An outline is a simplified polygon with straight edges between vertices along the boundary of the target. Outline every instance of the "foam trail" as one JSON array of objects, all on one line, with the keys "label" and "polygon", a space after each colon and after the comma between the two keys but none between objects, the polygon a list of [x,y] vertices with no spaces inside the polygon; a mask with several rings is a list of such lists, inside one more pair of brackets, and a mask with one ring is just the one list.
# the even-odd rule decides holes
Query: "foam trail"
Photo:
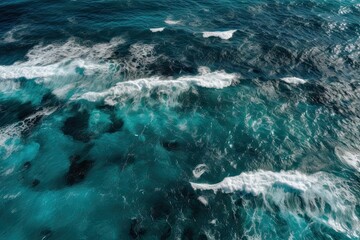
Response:
[{"label": "foam trail", "polygon": [[60,98],[64,98],[69,91],[74,88],[75,88],[75,84],[69,83],[71,84],[68,84],[62,87],[55,88],[55,89],[51,92],[55,95]]},{"label": "foam trail", "polygon": [[[0,78],[3,79],[15,79],[23,77],[28,79],[42,77],[48,77],[53,76],[56,74],[58,66],[57,65],[49,66],[25,66],[21,64],[17,65],[5,66],[0,66]],[[61,70],[60,74],[64,73]]]},{"label": "foam trail", "polygon": [[2,94],[4,94],[11,93],[20,89],[20,87],[21,87],[19,82],[17,82],[10,80],[0,80],[0,88],[2,92]]},{"label": "foam trail", "polygon": [[200,178],[201,175],[208,171],[208,168],[206,164],[199,164],[199,166],[198,164],[192,172],[194,177],[196,178]]},{"label": "foam trail", "polygon": [[[286,171],[276,172],[259,170],[254,172],[245,172],[233,177],[227,177],[222,181],[216,184],[190,183],[194,190],[206,190],[221,191],[225,193],[232,193],[237,191],[263,197],[265,206],[267,206],[271,209],[271,204],[276,204],[283,213],[290,212],[296,215],[306,215],[322,223],[327,225],[335,230],[346,234],[352,237],[360,237],[360,222],[357,216],[355,207],[357,203],[356,197],[352,192],[350,187],[344,180],[332,175],[320,172],[311,175],[307,175],[297,171]],[[294,193],[302,198],[302,202],[294,200]],[[327,204],[331,206],[331,212],[325,209]]]},{"label": "foam trail", "polygon": [[233,37],[233,34],[238,30],[230,30],[226,31],[222,31],[208,32],[203,32],[203,37],[206,38],[212,37],[216,37],[220,38],[224,40],[227,40]]},{"label": "foam trail", "polygon": [[181,21],[179,20],[166,19],[164,22],[169,25],[177,25],[181,23]]},{"label": "foam trail", "polygon": [[116,83],[118,84],[103,92],[88,92],[74,99],[84,99],[93,102],[99,101],[105,99],[105,102],[110,105],[114,105],[122,98],[137,97],[149,97],[153,89],[155,89],[159,92],[168,94],[175,97],[181,93],[189,90],[191,86],[198,86],[208,88],[212,88],[221,89],[230,86],[237,80],[238,76],[237,74],[230,74],[223,71],[215,71],[193,76],[185,76],[174,79],[163,79],[160,77],[143,78],[135,80]]},{"label": "foam trail", "polygon": [[307,82],[306,80],[300,78],[294,77],[284,77],[286,78],[281,78],[281,80],[289,84],[295,84],[293,85],[303,84]]},{"label": "foam trail", "polygon": [[203,196],[199,196],[198,199],[203,205],[207,206],[208,204],[208,200]]},{"label": "foam trail", "polygon": [[20,37],[25,34],[24,33],[26,30],[28,26],[24,24],[25,25],[20,25],[16,26],[7,32],[3,35],[3,41],[6,43],[11,43],[19,41],[18,37]]},{"label": "foam trail", "polygon": [[201,74],[206,74],[211,72],[210,68],[209,68],[205,66],[201,66],[198,68],[198,72]]},{"label": "foam trail", "polygon": [[83,74],[88,75],[109,70],[110,64],[108,63],[101,63],[101,60],[111,57],[115,48],[124,42],[121,38],[114,38],[108,43],[103,43],[95,44],[92,46],[85,46],[78,44],[73,38],[62,44],[37,45],[30,50],[26,55],[27,61],[17,62],[12,65],[4,65],[0,66],[0,79],[15,79],[24,77],[29,79],[38,78],[47,78],[57,76],[64,76],[73,74],[77,74],[77,69],[83,69]]},{"label": "foam trail", "polygon": [[207,190],[212,190],[216,191],[220,190],[226,193],[230,193],[236,191],[241,191],[255,195],[258,195],[265,192],[269,188],[273,186],[275,182],[278,183],[289,186],[294,189],[296,189],[304,192],[311,187],[311,185],[317,181],[317,179],[310,176],[305,175],[295,171],[277,173],[268,171],[260,171],[256,172],[242,173],[239,176],[227,177],[219,183],[215,184],[205,184],[191,183],[191,185],[194,189]]},{"label": "foam trail", "polygon": [[19,143],[16,143],[16,139],[20,138],[21,137],[21,133],[32,127],[38,118],[41,117],[50,115],[54,112],[55,112],[57,108],[46,108],[44,109],[39,111],[29,116],[23,120],[6,126],[0,129],[0,150],[2,147],[5,151],[5,154],[4,158],[8,157],[15,149],[15,146]]},{"label": "foam trail", "polygon": [[162,32],[165,28],[163,27],[161,28],[150,28],[150,31],[154,33],[158,32]]},{"label": "foam trail", "polygon": [[121,60],[120,64],[122,69],[122,71],[127,79],[136,79],[142,76],[151,74],[151,71],[147,67],[152,64],[156,62],[160,56],[155,55],[155,44],[150,44],[136,43],[131,45],[129,49],[130,55],[127,57]]},{"label": "foam trail", "polygon": [[106,59],[112,56],[114,49],[125,42],[121,37],[115,37],[108,42],[91,45],[83,45],[79,44],[76,40],[71,38],[67,42],[63,43],[57,43],[46,45],[45,46],[41,44],[36,46],[28,52],[26,56],[28,59],[27,63],[30,65],[47,65],[64,61],[65,60],[83,59],[90,60],[97,60]]},{"label": "foam trail", "polygon": [[83,69],[83,75],[91,75],[97,72],[104,72],[109,70],[109,65],[105,64],[100,64],[88,62],[81,60],[75,60],[69,64],[67,63],[58,63],[45,66],[33,66],[25,64],[17,64],[9,66],[0,66],[0,79],[16,79],[24,77],[28,79],[39,78],[48,78],[56,76],[64,76],[77,74],[77,69]]},{"label": "foam trail", "polygon": [[359,172],[360,172],[360,153],[357,153],[348,151],[338,148],[336,148],[335,151],[336,155],[339,157],[342,162],[351,167]]}]

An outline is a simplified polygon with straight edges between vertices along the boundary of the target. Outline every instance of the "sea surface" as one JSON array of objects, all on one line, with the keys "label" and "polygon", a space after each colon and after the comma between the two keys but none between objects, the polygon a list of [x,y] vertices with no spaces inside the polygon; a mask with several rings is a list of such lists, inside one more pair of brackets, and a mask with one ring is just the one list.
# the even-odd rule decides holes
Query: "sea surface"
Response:
[{"label": "sea surface", "polygon": [[107,0],[0,0],[0,239],[12,240],[33,239],[103,239],[193,239],[197,240],[228,239],[310,239],[360,239],[360,0],[352,0]]}]

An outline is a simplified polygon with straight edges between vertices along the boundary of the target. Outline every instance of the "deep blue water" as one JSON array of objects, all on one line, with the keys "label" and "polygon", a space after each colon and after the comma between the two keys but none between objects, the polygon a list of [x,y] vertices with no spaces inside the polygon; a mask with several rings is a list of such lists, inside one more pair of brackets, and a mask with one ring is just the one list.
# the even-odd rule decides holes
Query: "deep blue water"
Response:
[{"label": "deep blue water", "polygon": [[1,0],[0,5],[0,239],[256,239],[360,239],[360,0],[238,0],[195,1],[143,0]]}]

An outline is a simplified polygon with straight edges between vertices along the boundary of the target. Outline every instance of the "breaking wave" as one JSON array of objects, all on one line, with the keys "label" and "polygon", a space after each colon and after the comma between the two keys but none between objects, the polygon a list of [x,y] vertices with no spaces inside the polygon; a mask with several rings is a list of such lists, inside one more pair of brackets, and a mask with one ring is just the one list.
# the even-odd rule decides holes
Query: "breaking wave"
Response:
[{"label": "breaking wave", "polygon": [[224,71],[213,71],[215,72],[206,71],[202,68],[199,69],[200,74],[195,76],[185,76],[173,79],[164,79],[160,77],[156,77],[142,78],[130,81],[120,82],[109,89],[102,92],[88,92],[74,99],[84,99],[93,102],[104,100],[109,105],[114,105],[128,98],[139,99],[145,97],[149,97],[155,89],[159,93],[168,95],[175,98],[180,94],[189,90],[193,86],[197,86],[207,88],[212,88],[219,89],[231,86],[238,78],[238,74],[231,74]]},{"label": "breaking wave", "polygon": [[191,186],[196,190],[206,190],[221,191],[225,193],[241,192],[247,194],[262,197],[266,208],[272,210],[271,206],[275,204],[283,213],[290,212],[295,215],[305,216],[309,217],[326,225],[339,232],[347,234],[351,237],[358,237],[360,233],[360,222],[356,214],[356,204],[358,204],[356,197],[352,192],[347,182],[333,175],[322,172],[308,175],[297,171],[286,171],[276,172],[259,170],[254,172],[245,172],[233,177],[227,177],[222,181],[215,184],[195,183],[191,182]]}]

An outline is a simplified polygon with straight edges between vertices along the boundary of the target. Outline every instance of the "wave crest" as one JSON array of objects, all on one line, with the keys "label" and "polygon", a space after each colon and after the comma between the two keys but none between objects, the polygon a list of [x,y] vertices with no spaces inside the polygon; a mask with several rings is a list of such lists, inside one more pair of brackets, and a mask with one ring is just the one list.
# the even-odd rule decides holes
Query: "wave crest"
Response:
[{"label": "wave crest", "polygon": [[157,93],[166,94],[174,98],[178,97],[182,93],[188,91],[193,86],[197,86],[207,88],[212,88],[219,89],[231,86],[238,78],[238,74],[230,74],[223,71],[205,72],[201,69],[201,74],[194,76],[185,76],[174,79],[163,79],[160,77],[156,77],[142,78],[130,81],[120,82],[109,89],[102,92],[88,92],[74,99],[84,99],[93,102],[104,100],[107,105],[114,105],[128,98],[138,99],[138,100],[144,97],[150,97],[152,91],[156,89]]},{"label": "wave crest", "polygon": [[351,191],[347,183],[343,180],[332,175],[320,172],[311,175],[307,175],[297,171],[288,171],[274,172],[261,170],[254,172],[245,172],[233,177],[227,177],[222,181],[216,184],[190,183],[193,189],[198,190],[206,190],[221,191],[225,193],[241,192],[255,196],[262,196],[264,201],[264,205],[272,211],[271,205],[274,204],[284,213],[290,212],[295,215],[307,216],[328,226],[339,232],[345,233],[350,236],[357,237],[360,235],[360,222],[356,214],[356,207],[357,201],[356,197]]},{"label": "wave crest", "polygon": [[108,71],[111,63],[101,63],[102,60],[110,58],[117,46],[125,42],[122,38],[117,37],[112,39],[107,43],[99,43],[91,46],[81,45],[74,40],[76,39],[71,39],[63,44],[57,43],[46,45],[41,44],[33,47],[26,55],[26,61],[19,61],[9,66],[0,66],[0,79],[15,79],[24,77],[28,79],[37,78],[47,78],[55,76],[64,76],[77,73],[80,68],[84,74],[93,74],[96,72]]},{"label": "wave crest", "polygon": [[233,37],[233,34],[238,30],[230,30],[226,31],[221,31],[207,32],[203,32],[203,37],[206,38],[212,37],[216,37],[220,38],[224,40],[227,40]]}]

